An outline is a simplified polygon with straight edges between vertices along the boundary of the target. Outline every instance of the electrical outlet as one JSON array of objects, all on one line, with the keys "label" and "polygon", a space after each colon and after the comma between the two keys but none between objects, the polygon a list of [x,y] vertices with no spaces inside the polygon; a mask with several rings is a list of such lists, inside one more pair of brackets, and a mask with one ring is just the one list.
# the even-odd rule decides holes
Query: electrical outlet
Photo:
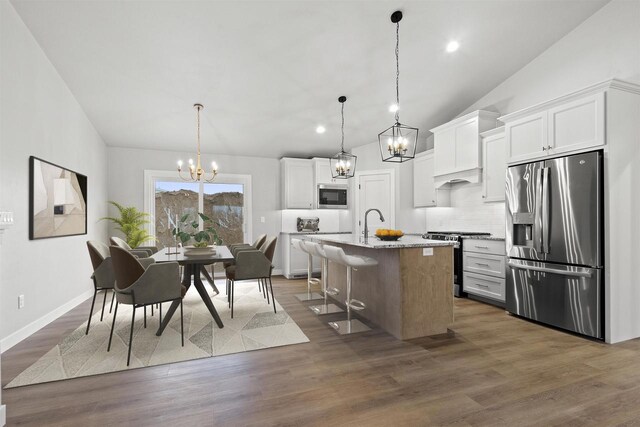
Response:
[{"label": "electrical outlet", "polygon": [[18,308],[20,309],[24,308],[25,303],[24,296],[25,295],[19,295],[18,300]]},{"label": "electrical outlet", "polygon": [[260,222],[263,223],[267,222],[266,221],[265,217],[263,216],[260,217]]}]

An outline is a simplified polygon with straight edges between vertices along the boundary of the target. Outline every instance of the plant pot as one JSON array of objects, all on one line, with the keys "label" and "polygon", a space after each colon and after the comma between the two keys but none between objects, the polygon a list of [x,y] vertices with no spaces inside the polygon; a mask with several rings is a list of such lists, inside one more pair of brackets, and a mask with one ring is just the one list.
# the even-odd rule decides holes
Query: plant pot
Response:
[{"label": "plant pot", "polygon": [[216,246],[210,245],[210,246],[201,247],[189,246],[184,246],[183,251],[184,256],[201,256],[216,255]]}]

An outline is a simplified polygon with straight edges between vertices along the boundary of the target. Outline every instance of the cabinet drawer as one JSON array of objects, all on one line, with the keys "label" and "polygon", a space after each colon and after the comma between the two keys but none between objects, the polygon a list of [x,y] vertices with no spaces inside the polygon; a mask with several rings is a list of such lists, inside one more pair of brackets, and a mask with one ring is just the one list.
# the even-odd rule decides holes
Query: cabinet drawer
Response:
[{"label": "cabinet drawer", "polygon": [[492,240],[470,239],[464,239],[463,246],[464,252],[472,252],[489,254],[498,255],[505,255],[506,253],[504,240]]},{"label": "cabinet drawer", "polygon": [[488,275],[503,278],[505,277],[505,256],[499,255],[482,254],[471,252],[465,252],[463,256],[463,267],[464,271]]},{"label": "cabinet drawer", "polygon": [[463,275],[463,291],[468,293],[493,299],[503,302],[505,301],[505,279],[465,272]]}]

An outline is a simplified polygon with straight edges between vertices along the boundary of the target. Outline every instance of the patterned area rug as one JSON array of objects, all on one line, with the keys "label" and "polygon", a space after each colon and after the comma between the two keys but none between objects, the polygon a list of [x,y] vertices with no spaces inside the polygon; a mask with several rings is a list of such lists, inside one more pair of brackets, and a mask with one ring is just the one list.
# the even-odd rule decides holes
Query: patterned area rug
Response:
[{"label": "patterned area rug", "polygon": [[[158,310],[152,318],[147,307],[147,328],[143,328],[143,310],[137,308],[130,367],[126,366],[131,316],[131,306],[119,305],[111,350],[106,352],[112,319],[106,306],[104,319],[101,323],[99,309],[93,316],[89,333],[85,336],[86,322],[60,341],[57,345],[9,383],[5,388],[15,387],[87,376],[176,362],[308,342],[309,340],[298,326],[276,301],[277,314],[273,312],[273,305],[268,305],[259,290],[256,282],[237,283],[235,290],[234,318],[230,319],[230,310],[227,305],[223,284],[218,284],[221,294],[211,298],[224,324],[223,330],[218,328],[194,287],[190,288],[183,302],[184,316],[185,346],[181,348],[179,308],[160,338],[155,335],[158,325]],[[164,303],[163,314],[168,308],[170,303]],[[99,297],[96,302],[97,308],[101,308]]]}]

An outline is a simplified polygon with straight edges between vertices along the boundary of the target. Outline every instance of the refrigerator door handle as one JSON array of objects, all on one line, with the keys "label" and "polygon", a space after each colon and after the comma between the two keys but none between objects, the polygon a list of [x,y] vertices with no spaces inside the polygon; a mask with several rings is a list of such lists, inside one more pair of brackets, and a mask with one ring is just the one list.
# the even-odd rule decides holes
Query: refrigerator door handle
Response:
[{"label": "refrigerator door handle", "polygon": [[568,276],[579,277],[583,277],[590,278],[593,274],[589,271],[574,271],[564,270],[542,267],[533,266],[516,263],[510,261],[508,264],[511,267],[517,269],[536,271]]},{"label": "refrigerator door handle", "polygon": [[535,184],[534,207],[533,236],[533,244],[535,251],[542,252],[542,180],[542,169],[536,170]]},{"label": "refrigerator door handle", "polygon": [[541,219],[542,223],[541,238],[542,246],[541,248],[543,253],[548,254],[549,252],[549,232],[550,228],[549,221],[549,211],[550,207],[549,198],[549,175],[550,167],[544,167],[541,169],[542,179],[542,200],[541,213],[542,217]]}]

